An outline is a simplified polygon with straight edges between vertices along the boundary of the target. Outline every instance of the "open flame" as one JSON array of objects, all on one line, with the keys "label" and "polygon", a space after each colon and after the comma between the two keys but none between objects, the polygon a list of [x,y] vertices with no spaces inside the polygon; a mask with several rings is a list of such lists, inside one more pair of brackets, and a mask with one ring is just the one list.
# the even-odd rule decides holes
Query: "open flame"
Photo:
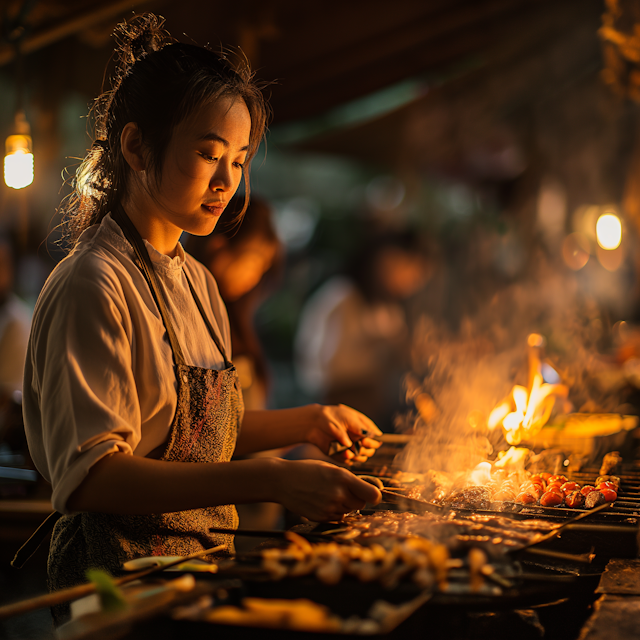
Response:
[{"label": "open flame", "polygon": [[519,445],[527,436],[531,437],[537,434],[549,419],[557,398],[566,399],[569,391],[566,385],[558,383],[553,384],[545,382],[542,373],[542,363],[541,354],[545,341],[542,335],[536,334],[531,334],[528,339],[529,353],[529,384],[527,388],[515,384],[509,397],[493,409],[487,421],[488,427],[493,430],[498,426],[502,425],[507,442],[512,445]]}]

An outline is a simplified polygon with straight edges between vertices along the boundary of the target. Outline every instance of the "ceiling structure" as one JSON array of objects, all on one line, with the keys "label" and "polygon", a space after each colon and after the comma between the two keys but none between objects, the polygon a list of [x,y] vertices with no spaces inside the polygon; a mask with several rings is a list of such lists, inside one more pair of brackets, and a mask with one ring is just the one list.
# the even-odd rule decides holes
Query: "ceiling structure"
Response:
[{"label": "ceiling structure", "polygon": [[[6,0],[0,24],[0,65],[8,65],[14,57],[17,41],[28,59],[47,61],[65,72],[60,79],[69,86],[90,87],[88,80],[74,75],[77,71],[100,78],[113,46],[109,36],[115,24],[135,12],[152,11],[165,17],[168,30],[176,37],[184,35],[199,43],[238,45],[246,52],[261,79],[275,82],[270,89],[275,124],[317,116],[334,107],[410,78],[447,77],[465,67],[490,68],[526,56],[536,56],[553,40],[586,22],[596,27],[603,8],[601,0],[397,0],[391,4],[386,0],[247,0],[241,3],[191,0]],[[91,61],[92,67],[76,65],[70,57]],[[592,29],[595,48],[598,40]]]},{"label": "ceiling structure", "polygon": [[[621,167],[635,134],[628,104],[609,93],[599,77],[604,63],[599,35],[606,0],[395,0],[246,0],[240,4],[209,0],[5,0],[0,15],[0,81],[16,77],[16,43],[23,51],[25,84],[36,115],[32,124],[44,161],[54,161],[64,147],[63,104],[70,95],[88,105],[100,91],[113,47],[111,33],[116,23],[136,13],[151,11],[166,18],[166,27],[174,37],[202,44],[240,46],[251,61],[258,78],[267,82],[273,114],[271,129],[275,140],[280,135],[295,149],[355,157],[407,173],[440,172],[467,180],[507,182],[535,162],[557,172],[580,198],[588,191],[592,200],[619,199]],[[8,130],[12,105],[0,104],[0,129]],[[45,191],[56,193],[60,170]],[[362,100],[372,95],[380,98],[365,104]]]}]

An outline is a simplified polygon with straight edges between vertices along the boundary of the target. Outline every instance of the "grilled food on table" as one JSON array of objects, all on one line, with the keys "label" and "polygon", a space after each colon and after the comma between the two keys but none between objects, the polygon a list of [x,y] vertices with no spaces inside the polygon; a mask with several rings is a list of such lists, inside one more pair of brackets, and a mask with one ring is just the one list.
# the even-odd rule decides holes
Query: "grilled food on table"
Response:
[{"label": "grilled food on table", "polygon": [[408,579],[421,588],[426,588],[437,584],[442,588],[446,584],[449,556],[447,548],[443,545],[418,537],[395,541],[388,548],[378,543],[366,546],[355,543],[341,544],[335,542],[311,543],[294,532],[286,532],[290,543],[286,548],[271,548],[262,550],[262,566],[273,579],[302,576],[314,574],[321,582],[330,585],[338,584],[344,576],[352,576],[363,582],[379,581],[385,587],[393,588],[403,579]]},{"label": "grilled food on table", "polygon": [[466,556],[472,548],[482,549],[494,562],[503,560],[506,552],[517,549],[535,541],[540,534],[548,532],[556,528],[557,524],[538,519],[516,520],[496,515],[472,514],[461,517],[454,514],[440,515],[392,511],[380,511],[369,515],[355,514],[345,516],[344,527],[333,534],[335,539],[356,542],[367,546],[376,543],[389,545],[394,540],[400,541],[418,536],[435,544],[442,544],[447,547],[449,555],[457,558]]},{"label": "grilled food on table", "polygon": [[[606,502],[615,502],[620,486],[620,478],[612,475],[600,475],[594,485],[581,485],[560,474],[541,473],[531,474],[527,472],[498,469],[493,471],[489,480],[483,484],[475,484],[460,487],[450,481],[447,489],[443,484],[435,485],[435,475],[422,475],[422,482],[414,476],[414,481],[405,490],[406,497],[428,500],[453,509],[477,510],[503,510],[508,503],[517,503],[527,505],[539,505],[545,507],[592,508]],[[597,493],[588,500],[589,492]]]}]

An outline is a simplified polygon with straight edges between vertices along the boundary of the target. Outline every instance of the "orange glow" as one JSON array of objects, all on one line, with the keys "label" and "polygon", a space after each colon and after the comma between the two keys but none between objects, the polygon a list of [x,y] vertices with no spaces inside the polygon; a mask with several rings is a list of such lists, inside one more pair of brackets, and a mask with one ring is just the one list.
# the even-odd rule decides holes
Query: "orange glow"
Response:
[{"label": "orange glow", "polygon": [[509,397],[492,411],[488,420],[488,425],[491,430],[501,424],[505,433],[505,438],[509,444],[516,445],[539,432],[549,419],[557,398],[567,399],[568,387],[562,384],[553,384],[545,383],[541,371],[540,351],[544,343],[544,338],[537,334],[531,334],[528,341],[529,347],[529,362],[530,376],[528,389],[520,385],[514,386]]},{"label": "orange glow", "polygon": [[566,236],[562,245],[562,253],[565,263],[573,270],[580,270],[586,265],[590,257],[590,249],[588,237],[581,233],[573,233]]},{"label": "orange glow", "polygon": [[621,267],[624,257],[624,252],[621,245],[616,248],[617,249],[607,250],[602,248],[598,245],[596,253],[598,260],[603,267],[609,271],[613,272]]}]

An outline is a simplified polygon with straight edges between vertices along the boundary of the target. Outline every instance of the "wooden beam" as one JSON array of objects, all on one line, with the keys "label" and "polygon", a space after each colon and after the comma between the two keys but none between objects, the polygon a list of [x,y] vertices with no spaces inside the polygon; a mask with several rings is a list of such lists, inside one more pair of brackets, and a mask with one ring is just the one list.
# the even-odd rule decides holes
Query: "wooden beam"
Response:
[{"label": "wooden beam", "polygon": [[[120,13],[146,3],[151,0],[120,0],[111,4],[83,13],[77,14],[72,18],[54,26],[44,29],[40,32],[27,36],[21,44],[21,52],[26,55],[52,44],[67,37],[101,22],[107,20]],[[16,55],[16,48],[11,45],[0,46],[0,67],[12,61]]]}]

